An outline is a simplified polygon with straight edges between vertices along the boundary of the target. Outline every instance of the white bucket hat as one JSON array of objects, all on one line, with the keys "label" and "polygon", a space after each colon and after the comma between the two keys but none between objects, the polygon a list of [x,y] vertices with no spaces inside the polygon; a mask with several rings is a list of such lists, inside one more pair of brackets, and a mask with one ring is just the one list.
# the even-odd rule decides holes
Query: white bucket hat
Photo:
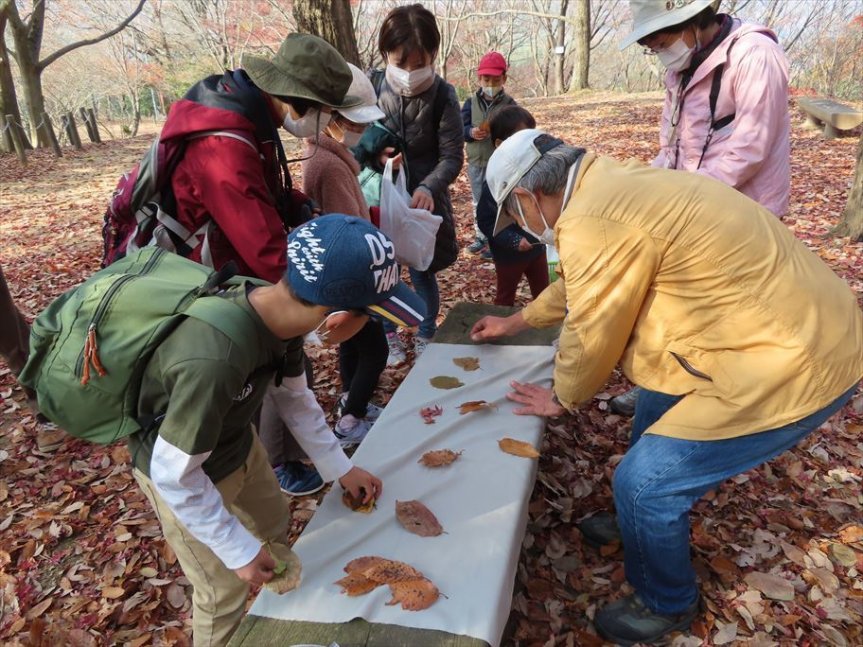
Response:
[{"label": "white bucket hat", "polygon": [[338,109],[337,112],[349,121],[359,124],[367,124],[385,118],[385,114],[377,105],[377,97],[372,83],[360,69],[353,64],[347,63],[353,75],[353,79],[347,94],[360,98],[360,103],[352,107]]},{"label": "white bucket hat", "polygon": [[491,194],[498,206],[494,235],[515,222],[509,214],[503,210],[503,203],[507,197],[525,175],[540,159],[548,151],[564,143],[563,141],[553,137],[540,149],[535,141],[539,136],[549,134],[539,129],[525,129],[515,133],[501,143],[491,156],[486,167],[486,180]]},{"label": "white bucket hat", "polygon": [[633,18],[633,31],[622,40],[619,47],[623,50],[643,38],[660,30],[682,23],[696,15],[716,1],[714,0],[630,0],[630,8]]}]

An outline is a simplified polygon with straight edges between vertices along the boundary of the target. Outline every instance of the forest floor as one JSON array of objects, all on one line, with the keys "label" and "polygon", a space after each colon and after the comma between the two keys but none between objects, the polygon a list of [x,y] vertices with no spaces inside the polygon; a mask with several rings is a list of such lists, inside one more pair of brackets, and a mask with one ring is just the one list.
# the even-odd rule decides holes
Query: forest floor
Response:
[{"label": "forest floor", "polygon": [[[8,370],[0,363],[0,643],[11,645],[189,645],[189,587],[143,495],[133,482],[124,444],[100,447],[66,437],[57,448],[41,452],[36,443],[38,428]],[[706,608],[689,633],[670,637],[671,645],[863,645],[863,394],[800,445],[766,465],[730,480],[697,504],[692,515],[693,555]],[[573,415],[548,426],[519,566],[506,646],[601,645],[590,623],[596,609],[625,590],[621,550],[598,552],[584,544],[573,522],[594,510],[612,507],[610,476],[626,449],[630,421],[609,413],[606,400],[629,386],[617,371],[599,395]],[[88,145],[57,160],[46,151],[31,152],[29,165],[22,169],[13,155],[0,155],[0,261],[20,309],[31,319],[54,298],[98,269],[101,250],[100,228],[106,203],[120,174],[132,166],[153,139],[150,133],[135,138]],[[863,298],[863,245],[827,236],[843,209],[854,168],[855,136],[829,141],[801,127],[802,115],[792,106],[792,199],[786,224]],[[659,96],[585,95],[524,101],[541,127],[577,145],[620,159],[650,160],[656,152]],[[441,274],[442,318],[456,301],[492,302],[495,281],[493,264],[463,251],[455,265]],[[334,351],[315,354],[316,393],[325,411],[332,411],[339,389]],[[462,249],[473,240],[470,187],[464,171],[452,189]],[[319,496],[292,499],[294,537],[314,513]],[[377,396],[386,402],[409,369],[386,369]],[[523,286],[518,302],[529,297]]]}]

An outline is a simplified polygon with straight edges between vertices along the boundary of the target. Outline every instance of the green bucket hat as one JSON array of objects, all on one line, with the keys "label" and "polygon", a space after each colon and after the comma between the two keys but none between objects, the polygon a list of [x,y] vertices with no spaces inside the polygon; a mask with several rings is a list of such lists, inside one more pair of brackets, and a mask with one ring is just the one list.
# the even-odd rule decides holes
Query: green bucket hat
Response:
[{"label": "green bucket hat", "polygon": [[352,72],[338,51],[323,39],[312,35],[294,33],[286,37],[277,53],[271,60],[251,55],[243,55],[242,66],[258,88],[271,95],[306,99],[338,109],[351,107],[361,104],[361,98],[346,94],[353,80]]}]

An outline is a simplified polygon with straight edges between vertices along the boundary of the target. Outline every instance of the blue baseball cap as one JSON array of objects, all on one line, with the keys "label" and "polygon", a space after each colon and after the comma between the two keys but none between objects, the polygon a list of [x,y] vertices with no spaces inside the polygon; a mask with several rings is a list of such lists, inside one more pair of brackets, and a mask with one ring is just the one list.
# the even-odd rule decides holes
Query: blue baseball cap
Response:
[{"label": "blue baseball cap", "polygon": [[400,280],[400,267],[396,262],[393,242],[382,232],[367,221],[360,218],[339,214],[330,214],[312,220],[293,230],[288,237],[287,253],[288,257],[287,281],[298,297],[312,303],[340,309],[361,309],[374,316],[381,316],[401,326],[407,327],[419,325],[427,312],[423,300]]}]

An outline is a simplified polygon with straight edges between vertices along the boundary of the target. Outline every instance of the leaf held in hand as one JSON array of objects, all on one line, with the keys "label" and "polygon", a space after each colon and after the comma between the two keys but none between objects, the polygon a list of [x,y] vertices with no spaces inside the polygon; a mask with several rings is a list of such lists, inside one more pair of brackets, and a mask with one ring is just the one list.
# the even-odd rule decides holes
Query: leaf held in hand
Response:
[{"label": "leaf held in hand", "polygon": [[426,424],[435,424],[435,418],[443,414],[443,409],[438,405],[434,406],[424,407],[420,409],[420,414]]},{"label": "leaf held in hand", "polygon": [[385,604],[390,605],[394,605],[400,603],[404,610],[413,611],[417,611],[425,609],[429,607],[437,601],[440,595],[439,591],[435,585],[430,581],[426,579],[420,579],[416,580],[391,583],[390,588],[392,595],[392,599]]},{"label": "leaf held in hand", "polygon": [[456,358],[453,358],[453,363],[466,371],[474,371],[480,369],[479,359],[475,357],[460,357]]},{"label": "leaf held in hand", "polygon": [[459,407],[459,411],[460,415],[464,415],[468,413],[483,410],[492,409],[493,405],[484,400],[480,400],[476,401],[471,401],[463,403]]},{"label": "leaf held in hand", "polygon": [[288,545],[276,543],[267,543],[266,548],[276,563],[276,568],[272,579],[264,584],[266,588],[278,594],[283,594],[296,588],[300,584],[302,566],[299,558]]},{"label": "leaf held in hand", "polygon": [[396,517],[406,530],[414,534],[424,537],[438,536],[444,532],[442,527],[433,513],[423,504],[419,501],[414,500],[410,501],[396,501]]},{"label": "leaf held in hand", "polygon": [[463,451],[456,452],[448,449],[436,450],[426,452],[417,462],[427,467],[435,468],[449,465],[460,457]]},{"label": "leaf held in hand", "polygon": [[451,389],[458,388],[464,385],[459,379],[451,376],[437,376],[430,379],[430,383],[434,388],[443,389]]},{"label": "leaf held in hand", "polygon": [[529,443],[509,438],[504,438],[498,441],[501,450],[512,455],[528,458],[538,458],[540,455],[538,451]]},{"label": "leaf held in hand", "polygon": [[376,508],[376,501],[373,497],[367,504],[363,501],[365,494],[365,490],[361,488],[361,493],[359,497],[354,497],[348,490],[344,490],[342,494],[342,500],[344,504],[353,511],[369,514]]}]

